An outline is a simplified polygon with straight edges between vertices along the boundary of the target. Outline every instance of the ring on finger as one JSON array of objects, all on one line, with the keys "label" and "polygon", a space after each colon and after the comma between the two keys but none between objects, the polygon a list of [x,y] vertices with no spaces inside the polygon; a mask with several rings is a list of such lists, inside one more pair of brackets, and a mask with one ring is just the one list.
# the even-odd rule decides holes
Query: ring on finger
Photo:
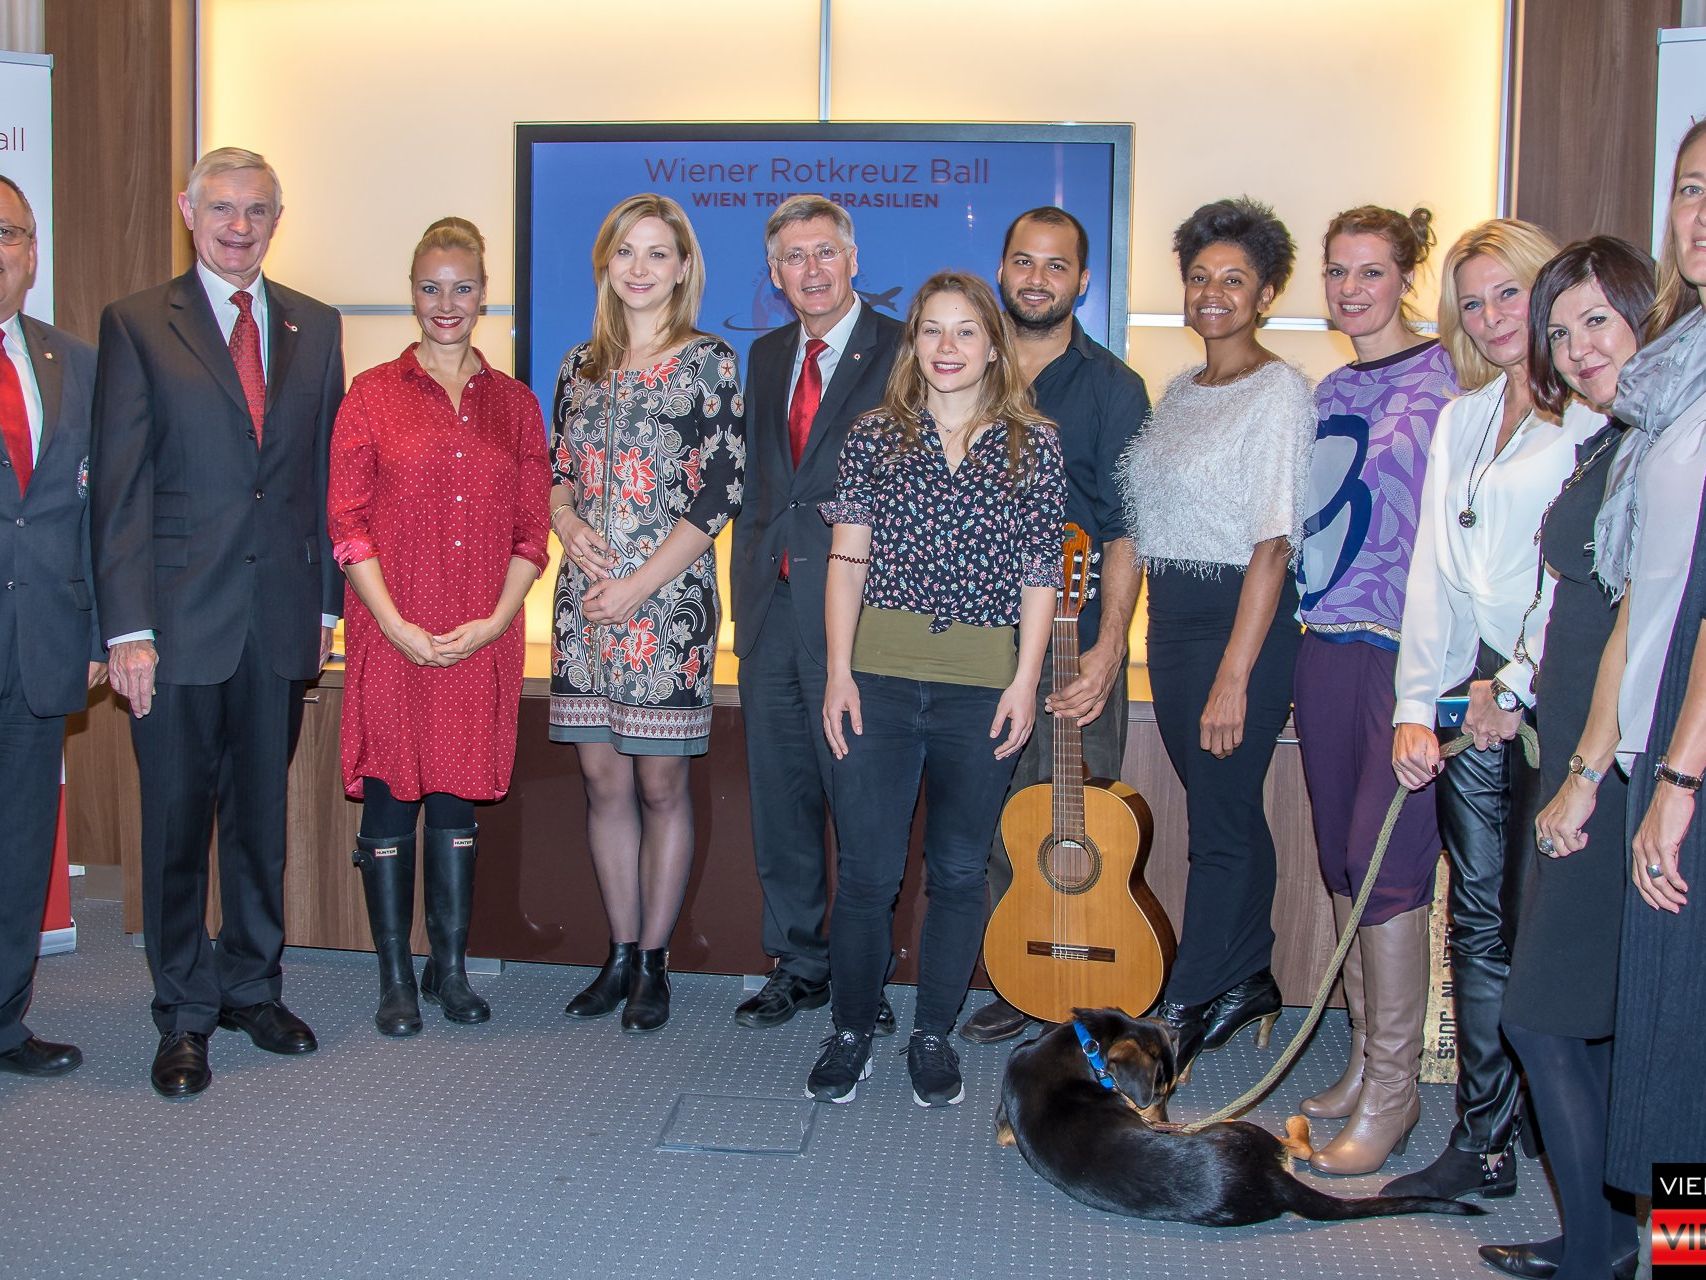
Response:
[{"label": "ring on finger", "polygon": [[1661,865],[1657,863],[1650,863],[1645,868],[1650,878],[1655,879],[1663,878],[1663,869]]},{"label": "ring on finger", "polygon": [[1550,837],[1542,836],[1537,841],[1537,847],[1540,852],[1545,855],[1551,855],[1555,850],[1556,846],[1554,841]]}]

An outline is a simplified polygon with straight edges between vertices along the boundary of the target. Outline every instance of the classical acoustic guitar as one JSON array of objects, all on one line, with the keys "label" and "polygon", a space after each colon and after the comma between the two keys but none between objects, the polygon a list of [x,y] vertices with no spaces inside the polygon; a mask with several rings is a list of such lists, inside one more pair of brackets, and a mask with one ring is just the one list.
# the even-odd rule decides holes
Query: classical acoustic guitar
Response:
[{"label": "classical acoustic guitar", "polygon": [[[1081,730],[1074,720],[1054,718],[1053,781],[1027,787],[1012,797],[1003,811],[1000,830],[1014,870],[1014,881],[990,918],[984,941],[984,967],[1001,998],[1035,1018],[1053,1023],[1070,1020],[1074,1008],[1118,1007],[1137,1017],[1151,1006],[1163,987],[1176,947],[1168,917],[1141,877],[1141,863],[1154,827],[1149,807],[1136,791],[1119,781],[1085,780]],[[1078,616],[1091,588],[1091,549],[1088,537],[1077,525],[1066,525],[1063,549],[1065,580],[1052,630],[1053,690],[1062,691],[1079,676]]]}]

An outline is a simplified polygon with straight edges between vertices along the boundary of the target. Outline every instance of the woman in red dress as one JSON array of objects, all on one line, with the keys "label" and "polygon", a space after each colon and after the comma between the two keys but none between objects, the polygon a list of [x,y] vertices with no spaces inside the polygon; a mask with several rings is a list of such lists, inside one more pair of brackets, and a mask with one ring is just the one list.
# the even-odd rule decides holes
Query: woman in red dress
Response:
[{"label": "woman in red dress", "polygon": [[476,843],[474,803],[504,796],[512,773],[525,646],[521,604],[546,562],[550,476],[541,408],[529,388],[492,368],[470,341],[486,287],[483,238],[470,221],[445,217],[428,228],[413,254],[412,298],[423,337],[394,360],[356,376],[340,409],[333,436],[328,507],[334,554],[346,573],[346,677],[341,746],[345,793],[364,802],[355,861],[361,872],[380,971],[381,997],[375,1023],[384,1035],[409,1036],[422,1028],[409,941],[413,911],[417,817],[425,802],[425,905],[430,954],[418,988],[455,1023],[488,1020],[491,1009],[469,986],[464,967]]}]

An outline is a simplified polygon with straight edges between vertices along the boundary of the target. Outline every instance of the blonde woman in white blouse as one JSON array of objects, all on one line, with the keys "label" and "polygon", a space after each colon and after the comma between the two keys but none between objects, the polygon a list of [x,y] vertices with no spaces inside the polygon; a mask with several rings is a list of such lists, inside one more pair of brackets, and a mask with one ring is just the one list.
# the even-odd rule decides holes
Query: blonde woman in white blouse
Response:
[{"label": "blonde woman in white blouse", "polygon": [[1262,802],[1263,780],[1290,710],[1293,667],[1301,638],[1292,565],[1300,547],[1315,408],[1310,380],[1258,343],[1258,325],[1289,277],[1296,253],[1291,237],[1267,206],[1244,198],[1205,205],[1177,229],[1174,245],[1183,277],[1185,322],[1204,340],[1206,363],[1176,376],[1122,460],[1121,475],[1136,552],[1149,581],[1148,661],[1157,723],[1172,765],[1186,790],[1190,870],[1178,954],[1157,1014],[1178,1029],[1181,1067],[1200,1050],[1218,1049],[1243,1027],[1258,1022],[1263,1045],[1282,1004],[1271,970],[1275,854]]},{"label": "blonde woman in white blouse", "polygon": [[[1445,407],[1433,437],[1407,591],[1397,672],[1393,765],[1399,781],[1414,791],[1437,781],[1437,805],[1451,870],[1450,911],[1457,1056],[1457,1120],[1445,1150],[1433,1163],[1388,1185],[1389,1195],[1502,1196],[1514,1193],[1519,1076],[1499,1030],[1522,869],[1531,847],[1530,819],[1538,806],[1537,779],[1512,741],[1534,706],[1533,682],[1551,598],[1552,580],[1539,573],[1535,538],[1544,510],[1575,466],[1577,446],[1602,426],[1601,415],[1572,403],[1561,424],[1534,411],[1527,378],[1529,290],[1557,247],[1541,228],[1498,218],[1469,230],[1452,246],[1442,265],[1439,328],[1466,393]],[[1462,727],[1476,745],[1441,766],[1437,701],[1444,695],[1468,696]]]}]

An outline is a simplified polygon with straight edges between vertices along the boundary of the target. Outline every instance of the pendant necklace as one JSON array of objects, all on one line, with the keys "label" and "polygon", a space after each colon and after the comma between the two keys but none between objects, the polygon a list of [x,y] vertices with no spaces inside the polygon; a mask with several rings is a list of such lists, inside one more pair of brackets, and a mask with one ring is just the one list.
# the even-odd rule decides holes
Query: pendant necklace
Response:
[{"label": "pendant necklace", "polygon": [[1481,483],[1497,458],[1497,450],[1477,477],[1475,473],[1495,422],[1500,418],[1508,385],[1508,375],[1506,383],[1502,386],[1498,400],[1488,420],[1470,470],[1470,476],[1465,507],[1458,515],[1457,520],[1462,528],[1471,529],[1477,524],[1477,517],[1474,507],[1476,495]]}]

